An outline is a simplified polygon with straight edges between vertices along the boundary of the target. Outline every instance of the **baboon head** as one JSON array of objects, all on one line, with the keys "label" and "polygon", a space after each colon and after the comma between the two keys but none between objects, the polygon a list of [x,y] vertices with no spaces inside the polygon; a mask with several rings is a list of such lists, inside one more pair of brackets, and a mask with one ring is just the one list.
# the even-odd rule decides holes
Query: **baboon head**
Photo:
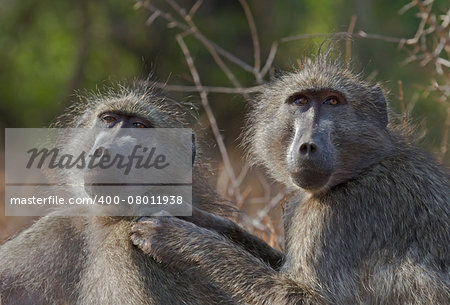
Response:
[{"label": "baboon head", "polygon": [[285,75],[267,86],[253,104],[253,110],[249,116],[250,127],[246,133],[246,144],[255,162],[264,164],[275,179],[289,186],[299,187],[313,193],[319,193],[356,176],[364,169],[383,156],[392,147],[389,143],[388,120],[386,99],[382,89],[377,85],[371,85],[363,81],[339,63],[330,61],[325,55],[312,60],[305,60],[302,69]]},{"label": "baboon head", "polygon": [[[68,135],[59,142],[64,151],[75,151],[82,150],[99,159],[104,158],[109,160],[118,155],[129,156],[132,151],[137,148],[135,135],[130,128],[178,128],[185,127],[188,115],[192,113],[190,105],[175,101],[160,93],[150,85],[140,83],[136,83],[129,87],[122,86],[117,89],[112,89],[107,93],[85,95],[72,109],[59,119],[55,127],[63,127],[76,128],[72,132],[68,131]],[[55,174],[61,176],[61,180],[73,185],[80,184],[85,184],[85,189],[90,196],[99,192],[94,190],[105,190],[103,186],[91,188],[91,184],[96,184],[106,179],[110,182],[123,183],[124,177],[121,169],[117,169],[117,181],[115,181],[114,167],[107,171],[99,167],[88,169],[82,172],[77,170],[71,171],[61,171]],[[192,163],[195,156],[195,142],[194,135],[192,135]],[[168,136],[167,141],[172,140]]]}]

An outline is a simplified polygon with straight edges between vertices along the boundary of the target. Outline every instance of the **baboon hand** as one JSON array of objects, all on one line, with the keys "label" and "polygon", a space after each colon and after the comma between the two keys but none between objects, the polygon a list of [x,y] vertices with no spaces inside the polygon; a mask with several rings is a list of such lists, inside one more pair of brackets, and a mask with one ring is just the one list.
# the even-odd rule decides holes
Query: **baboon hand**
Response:
[{"label": "baboon hand", "polygon": [[204,241],[210,239],[207,237],[213,237],[218,234],[211,231],[198,227],[191,223],[187,222],[175,217],[143,217],[131,227],[131,239],[134,245],[138,247],[145,253],[152,256],[157,261],[167,263],[183,261],[188,261],[192,262],[195,255],[190,255],[195,252],[195,248],[189,245],[195,245],[200,239]]},{"label": "baboon hand", "polygon": [[140,248],[143,252],[148,254],[152,254],[152,238],[154,234],[156,234],[158,226],[160,225],[159,217],[151,218],[147,217],[142,218],[136,223],[132,226],[131,231],[131,239],[134,245]]}]

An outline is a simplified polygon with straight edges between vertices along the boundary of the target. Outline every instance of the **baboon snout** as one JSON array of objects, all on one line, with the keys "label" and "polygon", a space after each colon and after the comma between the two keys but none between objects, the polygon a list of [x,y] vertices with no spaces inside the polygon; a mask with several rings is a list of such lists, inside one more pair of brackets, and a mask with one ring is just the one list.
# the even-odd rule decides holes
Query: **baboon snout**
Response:
[{"label": "baboon snout", "polygon": [[293,142],[293,149],[292,153],[293,155],[293,159],[298,163],[297,166],[305,166],[315,168],[319,168],[327,165],[326,163],[328,158],[327,155],[329,152],[329,146],[326,142],[321,139],[316,139],[308,137],[307,139],[300,139],[297,144]]},{"label": "baboon snout", "polygon": [[318,146],[314,143],[313,143],[306,142],[301,144],[299,149],[300,155],[306,155],[316,153],[318,150]]},{"label": "baboon snout", "polygon": [[327,142],[320,139],[315,140],[311,138],[304,140],[300,139],[297,143],[292,143],[290,154],[288,158],[288,169],[289,169],[292,181],[298,186],[307,190],[316,190],[321,188],[326,185],[333,172],[334,164],[331,150]]}]

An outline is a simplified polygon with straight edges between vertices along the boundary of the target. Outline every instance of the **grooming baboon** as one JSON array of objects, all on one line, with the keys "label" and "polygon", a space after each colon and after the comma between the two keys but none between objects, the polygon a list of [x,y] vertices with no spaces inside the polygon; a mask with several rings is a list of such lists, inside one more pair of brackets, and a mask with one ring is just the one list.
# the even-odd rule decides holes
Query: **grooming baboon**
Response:
[{"label": "grooming baboon", "polygon": [[[116,304],[120,305],[161,304],[235,304],[235,300],[229,295],[200,275],[176,265],[168,265],[159,263],[131,243],[130,236],[131,227],[138,217],[67,217],[45,216],[30,227],[0,246],[0,292],[2,305],[21,304]],[[118,92],[103,96],[91,96],[83,103],[79,104],[60,119],[58,126],[84,128],[98,127],[111,128],[133,127],[137,128],[184,127],[186,107],[162,96],[152,88],[139,85],[131,89],[123,88]],[[223,233],[242,247],[269,263],[280,264],[282,256],[279,252],[271,248],[262,241],[250,235],[225,218],[218,218],[216,223],[202,221],[203,210],[221,215],[227,214],[231,211],[208,186],[203,176],[205,166],[195,161],[193,172],[193,216],[183,218]],[[79,142],[74,142],[78,135],[63,140],[62,146]],[[81,197],[88,194],[72,194]],[[85,178],[75,177],[81,181]],[[93,147],[86,147],[88,151]]]},{"label": "grooming baboon", "polygon": [[406,136],[389,122],[385,95],[380,87],[361,80],[340,64],[320,56],[314,60],[306,61],[302,69],[284,76],[266,87],[254,104],[246,139],[250,151],[257,162],[264,164],[275,179],[296,190],[287,209],[285,260],[280,272],[274,270],[256,258],[235,247],[227,240],[211,231],[172,217],[145,220],[133,226],[132,240],[145,251],[164,263],[175,264],[181,260],[209,275],[209,279],[242,303],[255,304],[450,304],[450,220],[449,216],[450,188],[449,173],[430,156],[411,145]]}]

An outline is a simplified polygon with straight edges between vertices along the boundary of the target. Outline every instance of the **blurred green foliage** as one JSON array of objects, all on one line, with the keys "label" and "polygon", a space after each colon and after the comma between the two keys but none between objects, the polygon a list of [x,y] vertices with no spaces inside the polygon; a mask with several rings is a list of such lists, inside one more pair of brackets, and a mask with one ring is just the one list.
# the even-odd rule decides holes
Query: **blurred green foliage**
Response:
[{"label": "blurred green foliage", "polygon": [[[91,89],[119,81],[145,77],[152,72],[158,80],[179,84],[192,84],[183,56],[174,38],[178,30],[167,28],[166,24],[158,19],[149,27],[145,23],[150,14],[144,9],[133,9],[134,1],[112,0],[91,1],[85,0],[69,1],[29,0],[25,1],[3,0],[0,5],[0,127],[45,127],[68,105],[75,100],[74,92],[79,89]],[[392,36],[409,38],[413,36],[419,24],[414,9],[400,16],[397,11],[409,1],[369,0],[305,0],[289,1],[249,0],[259,33],[263,63],[267,56],[272,42],[283,37],[300,34],[346,31],[352,15],[357,14],[356,30]],[[393,107],[399,111],[397,80],[403,80],[406,102],[415,98],[413,119],[416,124],[425,119],[427,134],[421,144],[431,151],[438,151],[445,118],[445,108],[432,101],[433,97],[424,98],[423,91],[429,86],[434,68],[421,68],[418,63],[400,64],[408,55],[395,44],[374,40],[355,39],[352,46],[352,56],[357,67],[367,75],[371,74],[389,90]],[[194,20],[205,35],[216,43],[252,65],[253,50],[247,22],[238,1],[207,0],[203,3]],[[220,128],[225,130],[226,145],[236,145],[236,138],[243,123],[245,103],[239,95],[212,94],[213,107],[218,119]],[[295,66],[297,59],[317,51],[324,39],[310,39],[281,43],[274,65],[275,73]],[[203,46],[192,37],[186,39],[205,85],[218,86],[231,86],[230,82],[215,64]],[[250,86],[255,84],[252,75],[231,64],[231,68],[243,85]],[[448,10],[448,0],[435,0],[435,10],[444,12]],[[180,5],[189,9],[195,1],[179,0]],[[190,94],[190,100],[194,102],[199,100],[195,94]],[[152,0],[159,5],[164,6],[163,0]],[[445,162],[450,163],[448,155]]]}]

